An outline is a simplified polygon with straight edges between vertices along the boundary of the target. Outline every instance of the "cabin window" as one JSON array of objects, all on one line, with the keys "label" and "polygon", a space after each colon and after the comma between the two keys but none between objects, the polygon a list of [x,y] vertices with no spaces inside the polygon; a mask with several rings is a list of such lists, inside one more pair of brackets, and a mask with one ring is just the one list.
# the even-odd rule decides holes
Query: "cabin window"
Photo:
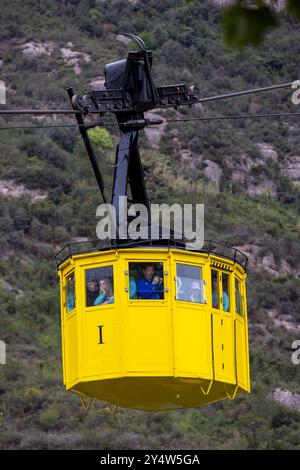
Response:
[{"label": "cabin window", "polygon": [[205,283],[202,279],[202,268],[198,266],[194,266],[182,264],[177,263],[176,268],[176,300],[198,303],[206,303],[205,298]]},{"label": "cabin window", "polygon": [[128,287],[130,300],[138,299],[145,300],[160,300],[164,299],[164,284],[163,263],[159,262],[129,262],[129,285]]},{"label": "cabin window", "polygon": [[244,315],[243,303],[242,286],[241,282],[236,278],[235,281],[235,291],[236,309],[236,313],[237,313],[242,316]]},{"label": "cabin window", "polygon": [[75,287],[75,276],[73,271],[72,273],[67,276],[66,281],[66,307],[67,313],[71,312],[75,307],[76,306]]},{"label": "cabin window", "polygon": [[114,303],[114,294],[113,271],[113,266],[102,266],[104,267],[95,268],[86,270],[86,307],[101,306]]},{"label": "cabin window", "polygon": [[230,281],[229,283],[230,277],[228,273],[222,273],[222,310],[228,312],[230,309]]},{"label": "cabin window", "polygon": [[211,271],[211,275],[212,295],[212,307],[216,309],[220,309],[219,292],[218,272],[219,271],[213,270]]}]

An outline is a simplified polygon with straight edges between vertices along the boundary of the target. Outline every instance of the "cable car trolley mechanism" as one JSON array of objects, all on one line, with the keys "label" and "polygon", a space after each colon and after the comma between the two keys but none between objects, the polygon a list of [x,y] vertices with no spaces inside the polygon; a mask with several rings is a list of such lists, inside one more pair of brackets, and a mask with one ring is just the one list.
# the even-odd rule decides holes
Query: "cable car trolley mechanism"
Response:
[{"label": "cable car trolley mechanism", "polygon": [[[61,309],[64,383],[67,389],[79,395],[83,401],[87,398],[106,401],[110,405],[153,411],[199,406],[226,398],[232,399],[238,394],[250,391],[246,291],[246,257],[238,250],[213,242],[206,241],[201,251],[187,251],[184,243],[176,238],[153,240],[149,232],[149,239],[132,241],[118,238],[105,243],[99,240],[81,244],[69,244],[57,256],[61,288]],[[149,209],[149,204],[138,146],[139,131],[149,125],[160,124],[162,120],[145,118],[144,112],[156,108],[190,106],[199,101],[197,90],[191,90],[184,84],[156,87],[152,75],[152,52],[148,51],[140,38],[130,35],[139,45],[139,50],[128,53],[128,58],[105,66],[105,89],[79,95],[69,88],[68,93],[91,164],[104,202],[110,202],[119,215],[119,198],[130,192],[131,202],[143,204]],[[90,126],[84,122],[89,114],[105,116],[108,112],[115,115],[122,136],[116,151],[112,196],[108,197],[87,131]],[[119,218],[116,222],[118,234]]]}]

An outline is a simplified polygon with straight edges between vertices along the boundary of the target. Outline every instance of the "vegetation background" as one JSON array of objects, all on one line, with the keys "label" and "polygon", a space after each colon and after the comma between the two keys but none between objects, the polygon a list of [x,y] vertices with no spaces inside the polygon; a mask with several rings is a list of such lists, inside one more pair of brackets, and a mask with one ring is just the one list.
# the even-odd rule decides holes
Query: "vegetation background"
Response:
[{"label": "vegetation background", "polygon": [[[54,255],[66,242],[95,238],[96,208],[101,201],[77,128],[58,128],[0,130],[0,220],[1,242],[0,278],[0,339],[7,343],[7,365],[0,365],[0,449],[300,449],[300,367],[291,363],[292,343],[299,338],[300,308],[300,191],[299,122],[293,118],[174,123],[166,125],[161,135],[147,133],[140,139],[151,202],[203,202],[206,208],[206,237],[237,246],[249,254],[248,296],[252,391],[251,395],[238,397],[234,402],[224,401],[204,408],[156,414],[125,410],[112,417],[105,404],[97,404],[88,415],[82,410],[77,397],[67,393],[62,385],[59,298],[59,287]],[[299,78],[299,23],[279,9],[280,26],[268,33],[261,48],[229,49],[224,46],[221,18],[224,6],[222,1],[186,2],[182,0],[147,1],[137,0],[43,0],[1,0],[0,77],[7,84],[7,105],[0,108],[69,108],[66,86],[72,86],[79,92],[90,89],[88,83],[103,83],[103,68],[106,63],[124,57],[132,45],[119,36],[119,32],[132,32],[142,37],[155,54],[155,77],[158,84],[181,82],[197,85],[204,96],[287,82]],[[158,113],[164,118],[194,116],[299,111],[291,102],[291,90],[238,98],[175,112]],[[107,130],[93,131],[91,137],[97,145],[100,161],[113,162],[113,149],[118,137],[111,120],[107,117]],[[19,125],[75,124],[73,118],[22,117],[0,118],[0,127]],[[110,171],[105,169],[106,180],[112,177]]]}]

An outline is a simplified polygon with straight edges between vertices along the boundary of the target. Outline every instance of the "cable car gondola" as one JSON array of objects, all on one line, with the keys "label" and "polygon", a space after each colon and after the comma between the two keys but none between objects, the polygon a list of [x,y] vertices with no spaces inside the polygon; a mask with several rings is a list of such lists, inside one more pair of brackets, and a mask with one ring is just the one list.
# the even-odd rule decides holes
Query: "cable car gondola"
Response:
[{"label": "cable car gondola", "polygon": [[[61,288],[61,317],[64,385],[66,389],[79,395],[84,405],[88,406],[86,400],[102,400],[111,405],[149,411],[156,411],[188,407],[197,407],[222,399],[231,399],[243,392],[250,392],[247,314],[246,291],[246,256],[238,250],[207,240],[200,251],[188,250],[183,242],[172,236],[168,239],[152,239],[150,232],[147,239],[133,241],[117,238],[108,242],[97,240],[89,242],[69,244],[56,256]],[[157,107],[190,106],[198,101],[197,94],[184,84],[156,87],[151,76],[152,52],[148,51],[140,38],[134,37],[141,49],[128,53],[128,58],[105,66],[106,89],[77,96],[70,87],[68,93],[89,158],[104,202],[108,202],[104,181],[98,166],[88,134],[91,125],[85,124],[85,117],[90,114],[114,113],[121,133],[121,139],[117,149],[111,203],[118,215],[120,197],[126,196],[129,187],[132,203],[149,205],[138,146],[138,134],[145,126],[160,123],[144,118],[144,112]],[[120,220],[116,218],[117,231]]]}]

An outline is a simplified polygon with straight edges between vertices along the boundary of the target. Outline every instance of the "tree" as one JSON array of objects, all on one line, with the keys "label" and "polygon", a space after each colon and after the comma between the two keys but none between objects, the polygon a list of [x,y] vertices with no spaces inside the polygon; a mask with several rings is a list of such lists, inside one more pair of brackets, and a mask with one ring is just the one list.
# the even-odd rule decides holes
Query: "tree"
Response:
[{"label": "tree", "polygon": [[[225,44],[230,47],[241,48],[248,46],[259,46],[262,42],[266,33],[269,29],[277,27],[279,23],[279,18],[276,9],[278,2],[277,0],[253,0],[252,2],[247,0],[236,0],[233,4],[224,8],[223,17],[224,39]],[[300,4],[299,0],[286,0],[284,8],[286,13],[300,21]],[[192,3],[197,0],[184,0],[188,3]]]}]

